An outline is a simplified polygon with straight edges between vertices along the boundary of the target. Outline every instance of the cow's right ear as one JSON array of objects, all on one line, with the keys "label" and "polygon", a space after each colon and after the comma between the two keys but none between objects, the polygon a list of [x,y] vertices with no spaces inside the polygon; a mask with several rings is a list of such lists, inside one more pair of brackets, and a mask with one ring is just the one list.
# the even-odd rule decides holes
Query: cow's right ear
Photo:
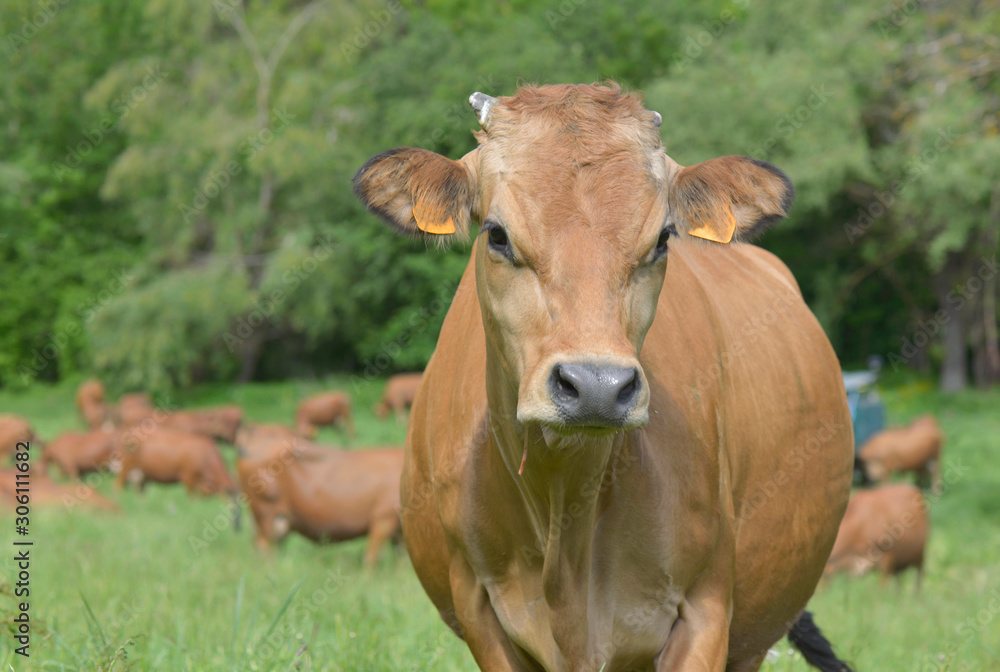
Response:
[{"label": "cow's right ear", "polygon": [[377,215],[393,228],[402,233],[421,237],[429,235],[442,242],[448,243],[455,238],[467,239],[471,219],[476,211],[477,192],[476,185],[476,170],[478,163],[478,149],[474,150],[457,162],[428,150],[404,147],[390,150],[373,157],[359,169],[353,179],[353,191],[369,211]]}]

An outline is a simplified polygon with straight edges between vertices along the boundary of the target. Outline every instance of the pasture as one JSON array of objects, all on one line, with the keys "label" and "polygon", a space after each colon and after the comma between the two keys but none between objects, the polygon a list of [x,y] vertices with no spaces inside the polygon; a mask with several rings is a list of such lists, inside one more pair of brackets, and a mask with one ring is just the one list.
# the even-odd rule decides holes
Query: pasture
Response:
[{"label": "pasture", "polygon": [[[0,668],[16,670],[329,671],[384,670],[476,670],[464,644],[447,629],[424,594],[402,549],[384,550],[374,571],[362,566],[364,539],[335,546],[317,546],[295,535],[272,557],[260,556],[251,545],[253,519],[245,509],[243,531],[234,532],[228,522],[229,507],[224,499],[189,499],[180,487],[149,486],[144,496],[130,490],[118,495],[104,478],[97,487],[120,504],[124,513],[113,515],[54,509],[31,514],[31,659],[16,656],[6,631],[0,640]],[[889,424],[899,424],[927,411],[936,414],[945,432],[943,495],[930,499],[931,531],[922,593],[914,594],[914,573],[882,586],[875,574],[852,580],[839,575],[819,591],[809,607],[841,656],[860,670],[1000,670],[1000,463],[1000,392],[941,395],[920,382],[885,390]],[[308,393],[339,387],[353,394],[358,438],[351,446],[403,443],[404,426],[376,419],[372,411],[384,381],[366,381],[355,388],[346,376],[316,381],[197,388],[178,401],[186,407],[238,402],[252,421],[291,423],[296,403]],[[44,439],[81,426],[73,406],[74,381],[55,387],[35,387],[25,394],[0,389],[0,410],[26,415]],[[13,518],[3,517],[4,561],[0,563],[0,605],[6,630],[10,627],[15,576],[12,559]],[[781,641],[762,669],[800,672],[810,668]],[[317,441],[336,444],[343,440],[337,432],[324,428]],[[234,450],[223,446],[224,453],[231,464]]]}]

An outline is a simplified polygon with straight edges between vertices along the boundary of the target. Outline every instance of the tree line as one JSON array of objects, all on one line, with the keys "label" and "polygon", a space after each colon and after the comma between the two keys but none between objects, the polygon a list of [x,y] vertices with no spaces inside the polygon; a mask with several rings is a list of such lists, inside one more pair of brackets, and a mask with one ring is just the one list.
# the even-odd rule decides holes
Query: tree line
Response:
[{"label": "tree line", "polygon": [[15,0],[0,5],[3,69],[0,157],[0,385],[15,386],[97,372],[115,389],[171,390],[202,382],[317,375],[332,369],[373,376],[425,365],[469,249],[438,251],[395,237],[364,213],[350,192],[350,175],[372,154],[397,145],[420,146],[456,158],[475,147],[468,94],[511,95],[520,83],[616,81],[644,92],[647,106],[661,113],[666,152],[684,165],[727,154],[744,154],[776,163],[793,178],[798,196],[790,217],[760,241],[790,265],[846,367],[863,366],[868,355],[881,354],[890,368],[934,372],[945,390],[1000,381],[997,322],[1000,138],[1000,15],[994,2],[896,1],[843,7],[817,1],[762,3],[745,0],[671,3],[509,0],[487,8],[451,0],[328,0],[268,3]]}]

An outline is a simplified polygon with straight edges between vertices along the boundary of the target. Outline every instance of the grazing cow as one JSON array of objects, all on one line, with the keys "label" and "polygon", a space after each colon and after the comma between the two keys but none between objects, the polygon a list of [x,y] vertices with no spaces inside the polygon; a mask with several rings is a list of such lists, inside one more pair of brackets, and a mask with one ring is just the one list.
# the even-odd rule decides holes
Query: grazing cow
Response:
[{"label": "grazing cow", "polygon": [[114,433],[100,429],[85,433],[67,433],[58,437],[45,447],[42,452],[42,469],[47,470],[49,464],[53,463],[68,478],[78,479],[82,474],[101,471],[113,471],[120,467],[120,457],[117,452],[117,441]]},{"label": "grazing cow", "polygon": [[151,398],[147,392],[136,392],[123,395],[120,399],[114,414],[119,425],[123,427],[132,427],[138,425],[148,418],[153,417],[155,410]]},{"label": "grazing cow", "polygon": [[858,491],[849,502],[824,573],[829,575],[842,571],[856,577],[877,567],[885,582],[890,575],[897,575],[909,567],[917,568],[917,590],[919,591],[923,568],[924,552],[928,528],[928,519],[921,490],[909,484],[892,484],[869,490]]},{"label": "grazing cow", "polygon": [[399,486],[404,452],[397,448],[370,449],[342,451],[309,443],[284,427],[264,426],[241,433],[237,471],[241,487],[249,503],[257,525],[256,544],[261,551],[268,551],[292,530],[314,541],[341,541],[368,535],[368,542],[364,557],[367,566],[373,566],[383,544],[399,531]]},{"label": "grazing cow", "polygon": [[395,374],[388,379],[383,396],[374,409],[379,418],[386,418],[390,411],[394,412],[397,422],[404,422],[406,418],[406,412],[412,405],[420,385],[423,374],[419,373]]},{"label": "grazing cow", "polygon": [[81,416],[86,424],[92,429],[97,429],[110,420],[109,409],[105,403],[105,389],[102,383],[96,379],[89,379],[80,384],[76,393],[76,404]]},{"label": "grazing cow", "polygon": [[[70,511],[78,507],[116,512],[120,511],[118,505],[105,498],[94,489],[82,483],[71,485],[62,485],[54,482],[44,472],[30,471],[28,479],[29,505],[32,509],[36,507],[53,508],[57,505],[61,505]],[[16,479],[17,469],[2,469],[0,473],[0,512],[6,510],[15,511],[18,504],[16,499],[18,484]]]},{"label": "grazing cow", "polygon": [[340,428],[348,438],[354,438],[356,434],[352,419],[352,405],[350,397],[345,392],[331,391],[314,395],[302,401],[297,410],[295,419],[298,433],[305,438],[312,439],[316,436],[318,426],[335,426]]},{"label": "grazing cow", "polygon": [[205,436],[167,427],[159,427],[150,432],[126,432],[121,434],[119,439],[122,462],[118,480],[120,490],[128,480],[133,480],[141,492],[147,481],[166,484],[182,482],[190,494],[199,493],[206,495],[225,493],[235,496],[237,489],[214,442]]},{"label": "grazing cow", "polygon": [[941,493],[942,481],[940,454],[943,438],[941,430],[935,419],[930,416],[922,416],[906,427],[887,430],[877,433],[862,446],[858,454],[867,478],[876,483],[882,483],[894,472],[912,471],[916,473],[918,483],[923,487],[930,485],[932,493],[936,495]]},{"label": "grazing cow", "polygon": [[496,99],[477,93],[470,100],[480,117],[479,147],[457,162],[423,149],[398,148],[371,158],[354,177],[354,191],[370,210],[401,232],[429,239],[464,235],[471,219],[483,223],[411,411],[401,492],[404,537],[417,575],[448,626],[463,637],[482,670],[700,670],[757,671],[767,650],[794,624],[808,626],[801,614],[821,575],[849,495],[853,452],[851,421],[837,358],[786,267],[768,252],[740,242],[784,216],[794,194],[787,176],[767,162],[732,155],[684,168],[663,153],[655,114],[615,86],[564,86],[522,87],[514,97]]},{"label": "grazing cow", "polygon": [[37,438],[29,421],[21,416],[13,414],[0,414],[0,457],[7,456],[13,456],[18,443],[28,443],[33,442],[37,445]]},{"label": "grazing cow", "polygon": [[166,427],[170,427],[225,442],[231,445],[235,444],[236,436],[243,418],[243,410],[237,405],[226,405],[217,407],[184,411],[177,411],[164,416],[161,424]]}]

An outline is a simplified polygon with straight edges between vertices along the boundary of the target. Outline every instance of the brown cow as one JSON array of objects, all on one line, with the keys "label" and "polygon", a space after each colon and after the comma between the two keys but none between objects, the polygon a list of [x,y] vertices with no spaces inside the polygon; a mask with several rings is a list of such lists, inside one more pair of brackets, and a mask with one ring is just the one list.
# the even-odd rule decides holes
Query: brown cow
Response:
[{"label": "brown cow", "polygon": [[233,446],[236,441],[236,436],[243,418],[243,411],[238,405],[227,405],[217,407],[179,411],[165,414],[160,425],[170,427],[225,442]]},{"label": "brown cow", "polygon": [[85,433],[69,432],[58,437],[45,447],[42,452],[42,469],[47,470],[49,464],[53,463],[66,477],[75,479],[86,473],[114,471],[120,466],[120,457],[117,452],[117,441],[114,433],[100,429]]},{"label": "brown cow", "polygon": [[483,223],[411,412],[402,485],[403,533],[416,573],[444,620],[462,636],[483,670],[700,670],[757,671],[768,648],[808,613],[803,611],[822,573],[849,495],[853,453],[852,426],[837,358],[786,267],[770,253],[740,242],[783,217],[792,199],[792,185],[780,170],[763,161],[733,156],[682,168],[662,151],[656,115],[614,86],[523,87],[515,97],[494,99],[477,93],[471,99],[483,125],[478,148],[457,162],[422,149],[398,148],[373,157],[354,177],[355,194],[395,229],[416,236],[464,235],[472,219]]},{"label": "brown cow", "polygon": [[[59,504],[69,510],[79,507],[116,512],[120,511],[118,505],[105,498],[93,488],[82,483],[71,485],[61,485],[54,482],[43,472],[30,470],[26,479],[29,498],[29,508],[53,508]],[[23,486],[25,480],[17,480],[18,469],[2,469],[0,473],[0,511],[8,510],[15,513],[19,503],[16,498],[18,496],[17,489]]]},{"label": "brown cow", "polygon": [[422,373],[395,374],[388,379],[383,396],[374,409],[379,418],[386,418],[390,411],[394,412],[397,422],[404,422],[406,418],[406,411],[412,406],[423,375]]},{"label": "brown cow", "polygon": [[13,414],[0,414],[0,456],[13,456],[18,443],[33,443],[38,447],[37,438],[29,421],[21,416]]},{"label": "brown cow", "polygon": [[138,425],[148,418],[153,417],[155,410],[150,394],[143,392],[136,392],[123,395],[119,400],[115,413],[118,424],[124,427],[130,427]]},{"label": "brown cow", "polygon": [[876,483],[883,483],[892,473],[911,471],[916,472],[918,484],[924,487],[930,485],[932,493],[936,495],[941,494],[942,482],[940,455],[943,438],[941,430],[935,419],[928,415],[916,419],[910,426],[882,431],[870,438],[860,449],[858,457],[864,468],[867,478]]},{"label": "brown cow", "polygon": [[78,386],[76,394],[76,402],[78,410],[86,425],[92,429],[98,429],[111,420],[111,415],[108,407],[105,403],[105,389],[102,383],[96,379],[88,379]]},{"label": "brown cow", "polygon": [[919,591],[923,568],[924,552],[928,527],[928,520],[923,498],[919,489],[909,484],[893,484],[870,490],[859,490],[850,500],[824,573],[829,575],[842,571],[856,577],[878,567],[884,583],[890,575],[896,575],[911,566],[917,569],[917,590]]},{"label": "brown cow", "polygon": [[352,417],[352,405],[350,397],[345,392],[331,391],[313,395],[302,401],[297,410],[295,419],[298,433],[302,436],[311,439],[315,438],[318,426],[339,427],[346,437],[353,439],[356,435]]},{"label": "brown cow", "polygon": [[236,487],[214,442],[210,438],[173,428],[159,427],[149,432],[125,432],[120,435],[119,446],[122,462],[118,480],[119,490],[130,480],[134,481],[141,492],[147,481],[167,484],[180,482],[184,484],[188,492],[206,495],[225,493],[235,495]]},{"label": "brown cow", "polygon": [[399,485],[404,451],[394,448],[342,451],[309,443],[286,428],[274,426],[264,426],[241,433],[237,471],[242,489],[249,502],[257,525],[256,544],[261,551],[268,551],[292,530],[314,541],[339,541],[369,535],[364,557],[367,566],[373,566],[383,543],[399,531]]}]

